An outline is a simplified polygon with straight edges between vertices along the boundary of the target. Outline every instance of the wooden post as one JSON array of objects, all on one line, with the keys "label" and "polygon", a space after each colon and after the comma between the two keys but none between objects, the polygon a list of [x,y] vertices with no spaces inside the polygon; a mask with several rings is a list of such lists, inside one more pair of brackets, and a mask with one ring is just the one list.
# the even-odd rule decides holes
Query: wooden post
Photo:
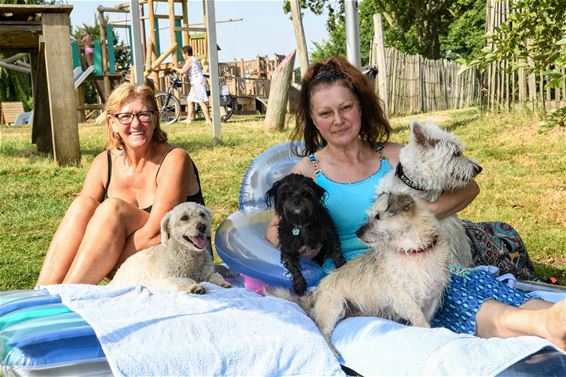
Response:
[{"label": "wooden post", "polygon": [[[137,85],[141,85],[145,82],[143,73],[145,68],[143,58],[143,51],[141,35],[141,29],[140,6],[138,0],[130,0],[130,10],[132,22],[131,24],[132,38],[132,44],[130,53],[132,54],[133,58],[134,71],[135,73],[132,81]],[[158,83],[156,83],[156,90],[159,89]]]},{"label": "wooden post", "polygon": [[106,27],[104,18],[104,14],[100,5],[98,8],[99,15],[98,13],[98,18],[100,35],[102,46],[101,52],[102,56],[102,63],[103,87],[104,97],[106,100],[109,96],[111,91],[110,81],[108,75],[107,76],[108,70],[108,62],[106,46],[107,41],[106,40]]},{"label": "wooden post", "polygon": [[190,38],[188,30],[189,24],[188,15],[188,11],[187,2],[183,0],[182,5],[182,10],[183,30],[183,35],[184,45],[189,45],[190,43]]},{"label": "wooden post", "polygon": [[376,77],[377,83],[378,96],[380,97],[383,102],[384,112],[385,116],[388,117],[389,105],[388,92],[389,94],[387,79],[387,68],[385,58],[385,51],[382,22],[380,14],[374,14],[373,18],[374,24],[374,42],[376,57],[376,64],[378,72]]},{"label": "wooden post", "polygon": [[[151,62],[153,62],[158,58],[157,53],[157,45],[158,45],[157,41],[158,35],[157,37],[158,30],[156,30],[155,13],[154,4],[154,0],[148,0],[148,12],[149,20],[150,36],[150,40],[152,43]],[[153,76],[152,77],[157,89],[159,87],[159,77],[157,72],[153,72]],[[150,65],[146,64],[145,71],[148,72]],[[147,56],[146,61],[147,63]]]},{"label": "wooden post", "polygon": [[[168,0],[168,4],[169,20],[170,42],[171,44],[176,41],[175,26],[175,15],[174,0]],[[172,55],[172,62],[175,67],[177,67],[178,60],[176,50]]]},{"label": "wooden post", "polygon": [[308,56],[308,52],[304,32],[300,8],[299,0],[290,0],[290,3],[292,15],[292,19],[297,48],[299,59],[301,78],[304,77],[309,65]]},{"label": "wooden post", "polygon": [[40,35],[39,49],[37,55],[37,59],[32,59],[32,76],[34,107],[34,112],[31,141],[36,145],[38,152],[45,153],[53,153],[52,130],[49,105],[49,92],[47,84],[47,78],[45,62],[45,45]]},{"label": "wooden post", "polygon": [[213,145],[219,145],[222,141],[222,132],[220,116],[220,105],[218,72],[218,56],[216,32],[215,9],[214,4],[214,0],[206,0],[206,5],[207,9],[206,14],[207,33],[208,37],[207,40],[210,82],[212,114],[211,112],[213,135]]},{"label": "wooden post", "polygon": [[76,98],[74,94],[72,59],[71,47],[68,38],[62,38],[61,35],[68,35],[70,28],[69,15],[56,13],[42,13],[43,34],[45,43],[45,54],[47,81],[49,90],[49,99],[52,129],[54,158],[59,165],[70,164],[78,164],[80,160],[80,150],[78,129],[76,113]]},{"label": "wooden post", "polygon": [[286,56],[273,73],[264,125],[264,131],[271,132],[284,129],[285,125],[285,120],[289,88],[291,84],[291,73],[294,67],[294,65],[296,50],[295,50]]}]

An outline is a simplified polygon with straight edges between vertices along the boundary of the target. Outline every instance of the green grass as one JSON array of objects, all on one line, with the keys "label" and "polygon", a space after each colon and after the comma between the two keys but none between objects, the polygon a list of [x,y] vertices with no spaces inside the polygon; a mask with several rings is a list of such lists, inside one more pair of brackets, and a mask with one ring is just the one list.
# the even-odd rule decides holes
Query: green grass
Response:
[{"label": "green grass", "polygon": [[[474,221],[506,221],[518,229],[536,266],[538,273],[543,276],[556,276],[566,283],[566,152],[565,133],[559,130],[540,135],[535,120],[522,113],[496,115],[480,113],[473,109],[421,115],[419,119],[434,118],[442,125],[461,137],[467,143],[467,154],[480,162],[484,169],[477,179],[482,191],[478,198],[459,215]],[[86,125],[79,126],[82,160],[78,167],[58,167],[50,156],[38,155],[31,143],[31,128],[0,126],[0,290],[29,288],[33,286],[51,237],[69,204],[80,190],[84,176],[94,156],[103,149],[105,135],[102,126]],[[222,145],[213,146],[211,128],[199,122],[188,127],[180,124],[164,127],[171,142],[187,149],[199,168],[205,199],[212,211],[215,229],[226,216],[237,210],[241,179],[250,162],[259,154],[271,146],[288,140],[289,131],[267,134],[262,131],[262,116],[237,117],[222,126]],[[408,123],[412,117],[392,119],[394,128],[393,141],[404,142],[408,140]]]}]

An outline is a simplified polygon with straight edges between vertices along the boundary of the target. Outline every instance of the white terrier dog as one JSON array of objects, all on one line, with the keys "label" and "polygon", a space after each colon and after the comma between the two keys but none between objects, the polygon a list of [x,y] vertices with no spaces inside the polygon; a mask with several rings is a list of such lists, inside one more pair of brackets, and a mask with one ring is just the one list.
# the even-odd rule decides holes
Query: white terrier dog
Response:
[{"label": "white terrier dog", "polygon": [[[420,124],[415,121],[411,125],[410,142],[401,149],[397,168],[385,176],[377,189],[377,196],[384,192],[406,193],[414,198],[418,198],[433,202],[444,192],[456,190],[468,184],[482,169],[478,164],[463,155],[464,144],[452,134],[441,129],[430,121],[425,124]],[[449,263],[468,267],[472,266],[472,252],[462,223],[458,216],[455,214],[440,220],[441,232],[447,236],[450,249]]]},{"label": "white terrier dog", "polygon": [[210,252],[211,218],[210,210],[198,203],[186,202],[178,205],[166,214],[161,221],[161,244],[142,250],[131,256],[123,263],[116,273],[110,284],[115,285],[142,285],[165,290],[181,290],[197,294],[205,294],[205,288],[197,282],[207,281],[225,288],[232,287],[215,271],[213,260]]}]

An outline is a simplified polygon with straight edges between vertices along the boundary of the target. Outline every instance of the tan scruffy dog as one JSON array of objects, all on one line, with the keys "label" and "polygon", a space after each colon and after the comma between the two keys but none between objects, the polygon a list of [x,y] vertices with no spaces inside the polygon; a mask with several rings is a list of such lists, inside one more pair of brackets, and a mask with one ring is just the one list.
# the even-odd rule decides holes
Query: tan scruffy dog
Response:
[{"label": "tan scruffy dog", "polygon": [[138,252],[127,259],[118,270],[110,284],[115,285],[142,285],[165,290],[181,290],[197,294],[205,294],[205,288],[197,282],[207,281],[225,288],[232,287],[214,269],[214,265],[210,250],[211,220],[210,211],[205,207],[197,203],[187,202],[178,205],[165,215],[161,222],[161,244]]},{"label": "tan scruffy dog", "polygon": [[415,326],[430,327],[430,321],[440,305],[442,296],[449,280],[448,264],[447,260],[449,251],[445,236],[439,232],[439,222],[426,206],[413,200],[411,196],[382,193],[368,212],[368,221],[358,229],[357,236],[372,249],[368,252],[348,262],[322,279],[315,291],[303,298],[292,298],[279,289],[271,294],[297,302],[310,315],[330,344],[331,334],[337,323],[347,315],[376,316],[391,319],[396,321],[405,320]]}]

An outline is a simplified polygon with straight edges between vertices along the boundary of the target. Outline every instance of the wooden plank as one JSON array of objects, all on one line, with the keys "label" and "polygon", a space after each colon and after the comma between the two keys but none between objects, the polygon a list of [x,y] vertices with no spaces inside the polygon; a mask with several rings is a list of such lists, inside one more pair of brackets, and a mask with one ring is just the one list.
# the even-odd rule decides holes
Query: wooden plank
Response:
[{"label": "wooden plank", "polygon": [[43,28],[43,33],[45,44],[45,56],[51,118],[53,141],[53,151],[56,162],[61,165],[80,163],[80,150],[78,128],[76,113],[76,99],[74,90],[71,47],[68,38],[61,38],[61,36],[68,35],[70,29],[69,16],[65,14],[42,14]]},{"label": "wooden plank", "polygon": [[2,123],[7,124],[13,124],[15,121],[18,114],[24,111],[22,102],[1,102],[2,119]]},{"label": "wooden plank", "polygon": [[53,153],[52,130],[50,112],[46,70],[45,59],[45,46],[43,40],[39,45],[39,49],[36,56],[32,55],[32,79],[34,99],[34,112],[31,141],[36,145],[38,152],[43,153]]}]

